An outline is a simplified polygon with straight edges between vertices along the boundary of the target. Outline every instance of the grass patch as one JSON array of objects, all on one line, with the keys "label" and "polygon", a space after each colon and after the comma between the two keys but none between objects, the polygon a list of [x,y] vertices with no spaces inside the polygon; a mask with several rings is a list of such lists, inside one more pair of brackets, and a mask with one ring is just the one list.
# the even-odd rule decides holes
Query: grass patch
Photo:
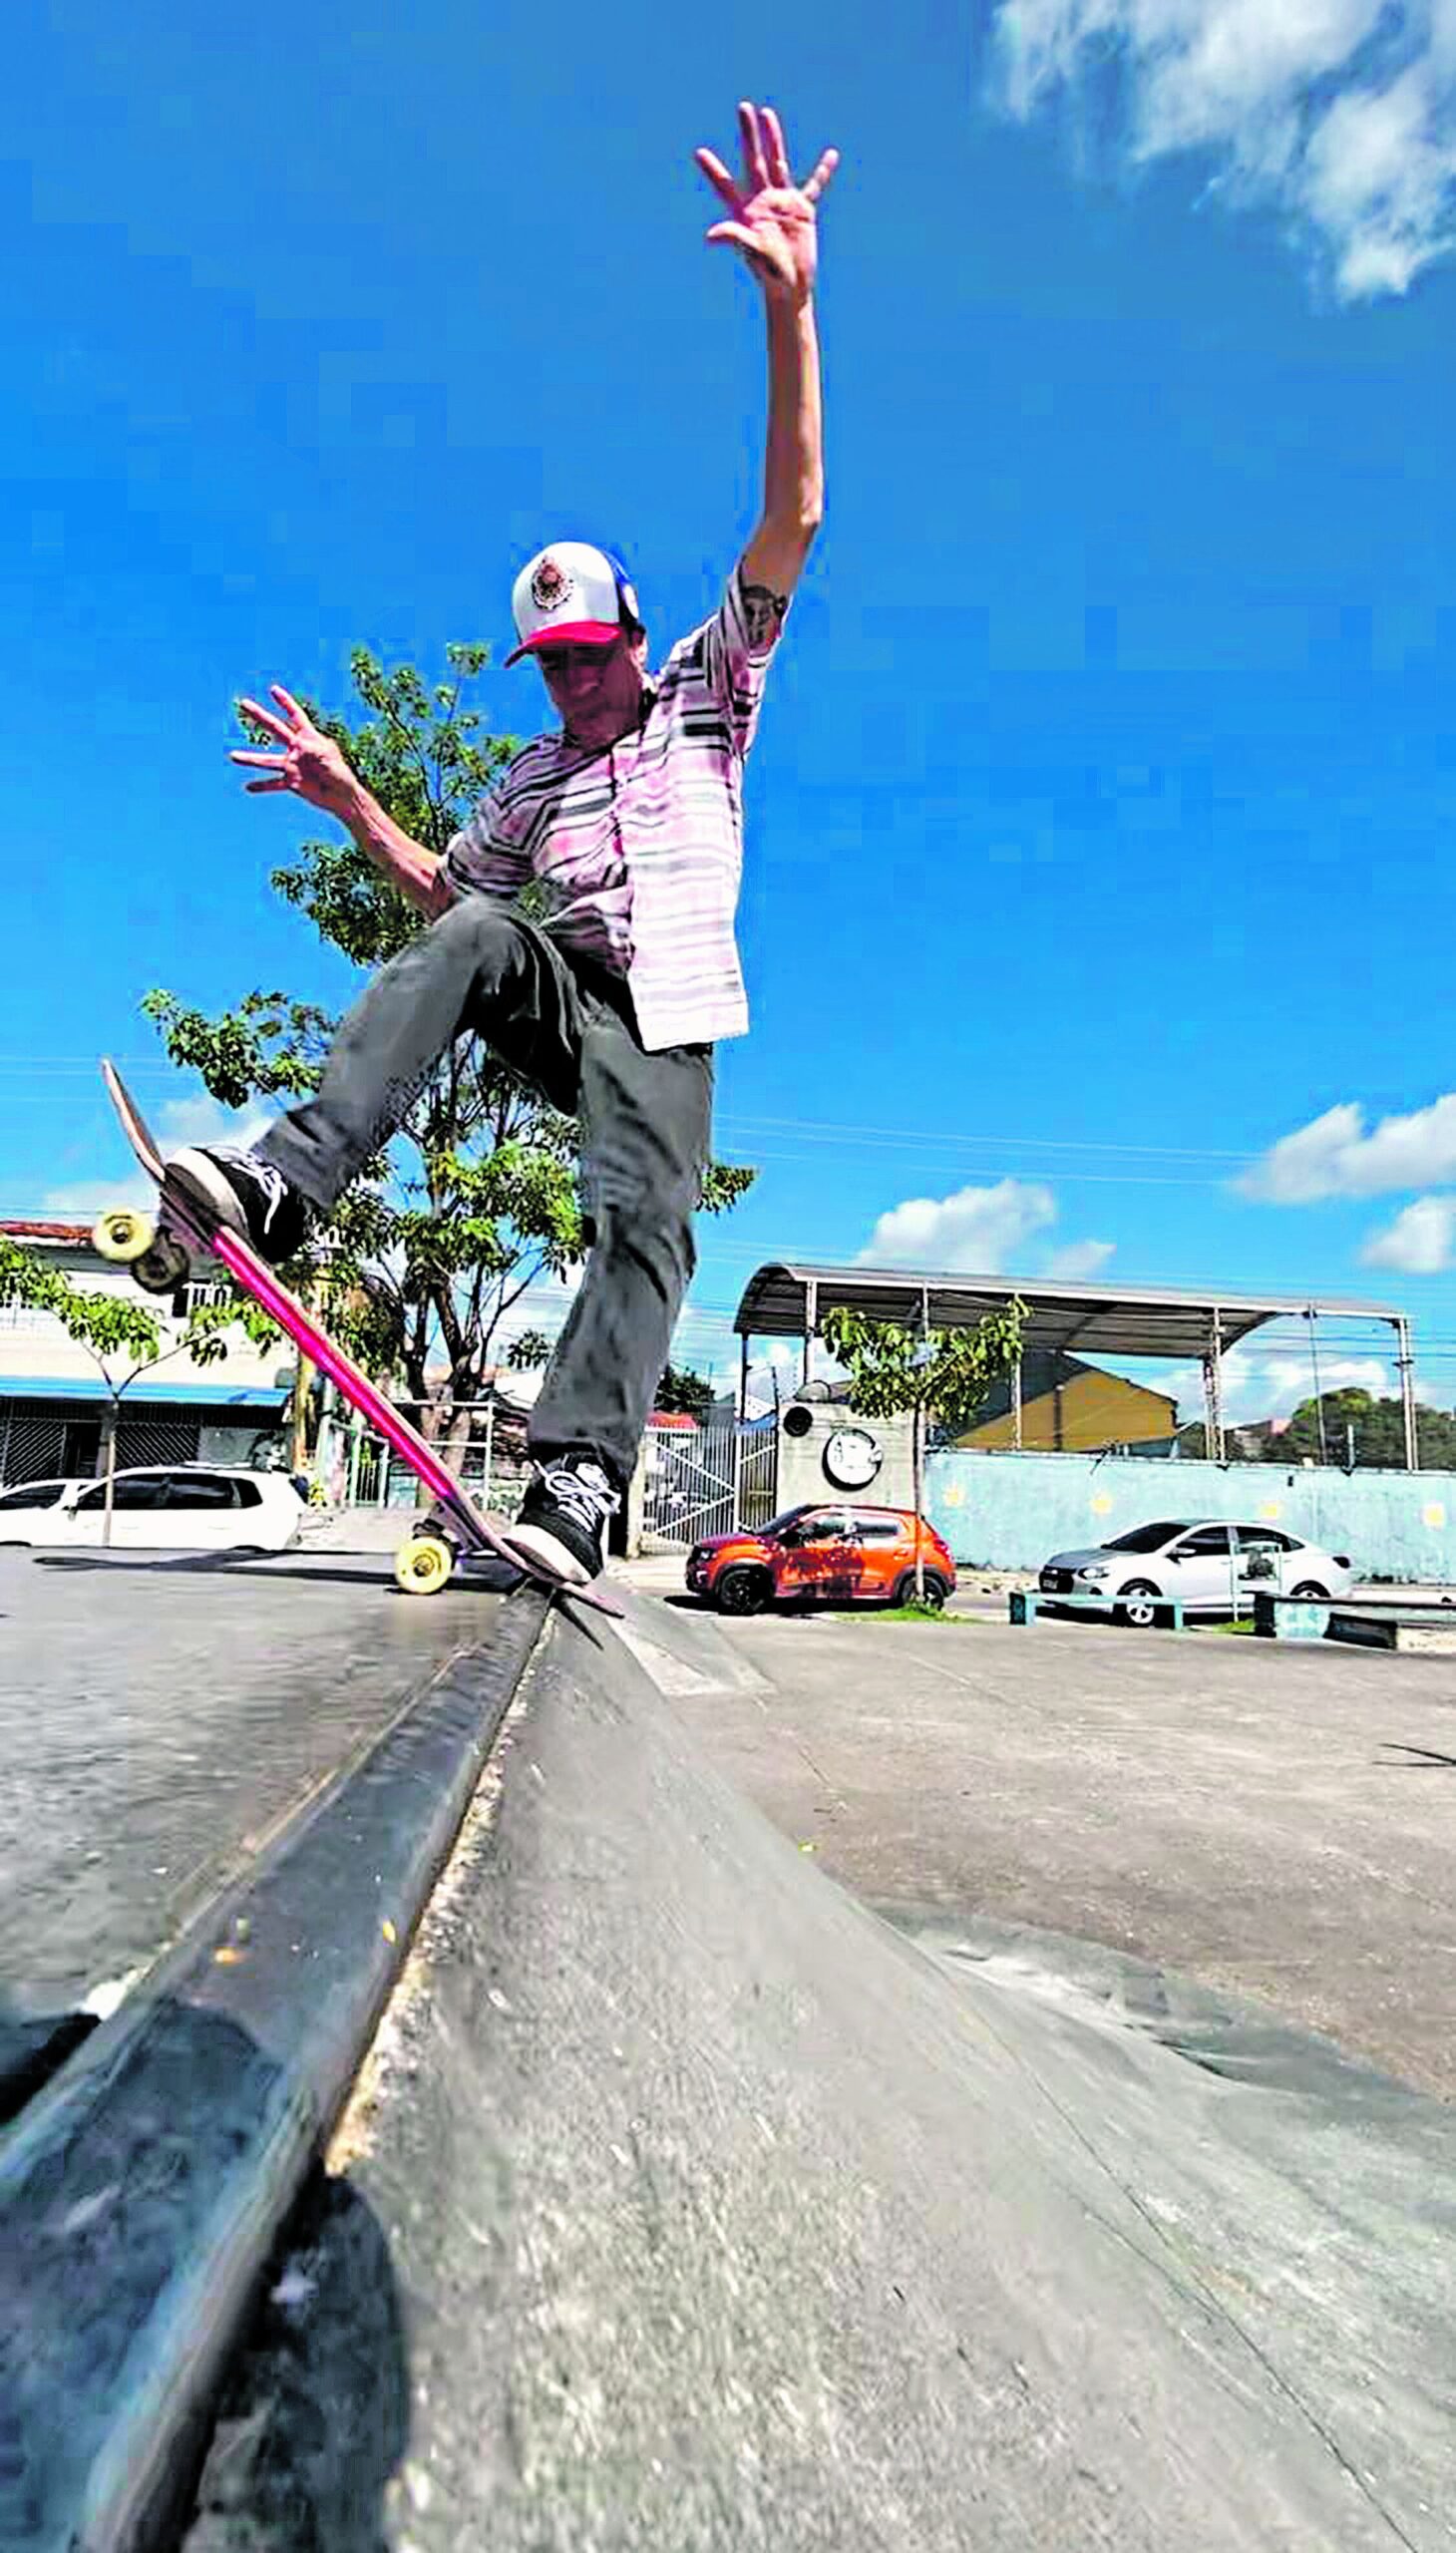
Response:
[{"label": "grass patch", "polygon": [[1249,1619],[1213,1622],[1202,1627],[1207,1632],[1224,1636],[1254,1637],[1256,1628],[1254,1622]]},{"label": "grass patch", "polygon": [[957,1615],[935,1608],[918,1606],[912,1603],[899,1606],[863,1606],[828,1609],[834,1612],[836,1619],[900,1623],[916,1623],[965,1628],[977,1621],[974,1616]]}]

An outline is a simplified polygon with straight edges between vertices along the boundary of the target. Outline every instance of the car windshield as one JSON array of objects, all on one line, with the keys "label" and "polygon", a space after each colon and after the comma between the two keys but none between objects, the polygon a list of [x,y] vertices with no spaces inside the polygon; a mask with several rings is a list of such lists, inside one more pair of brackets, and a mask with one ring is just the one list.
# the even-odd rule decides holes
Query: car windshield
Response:
[{"label": "car windshield", "polygon": [[1101,1548],[1113,1551],[1148,1552],[1156,1550],[1169,1540],[1188,1529],[1186,1525],[1178,1522],[1159,1522],[1134,1529],[1105,1543]]},{"label": "car windshield", "polygon": [[785,1512],[757,1530],[762,1539],[778,1538],[809,1512],[806,1506],[802,1505]]}]

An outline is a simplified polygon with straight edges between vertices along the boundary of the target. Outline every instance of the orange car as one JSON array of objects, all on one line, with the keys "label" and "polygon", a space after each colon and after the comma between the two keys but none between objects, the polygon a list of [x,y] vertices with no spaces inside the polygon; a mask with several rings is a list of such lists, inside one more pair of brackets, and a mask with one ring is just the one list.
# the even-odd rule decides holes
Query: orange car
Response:
[{"label": "orange car", "polygon": [[[741,1532],[704,1539],[689,1552],[685,1574],[687,1589],[727,1614],[751,1615],[773,1602],[802,1601],[905,1603],[914,1601],[916,1520],[910,1510],[838,1505],[794,1507],[756,1533]],[[925,1603],[939,1608],[956,1585],[955,1566],[944,1540],[921,1518],[919,1528]]]}]

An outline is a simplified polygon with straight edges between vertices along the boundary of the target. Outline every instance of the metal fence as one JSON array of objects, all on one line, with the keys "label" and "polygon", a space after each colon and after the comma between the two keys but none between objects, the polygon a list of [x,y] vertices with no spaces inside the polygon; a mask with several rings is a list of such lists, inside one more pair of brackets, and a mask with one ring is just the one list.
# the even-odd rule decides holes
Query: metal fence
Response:
[{"label": "metal fence", "polygon": [[758,1528],[774,1514],[777,1470],[777,1430],[726,1420],[685,1428],[656,1425],[647,1430],[643,1532],[654,1539],[683,1544],[740,1527]]},{"label": "metal fence", "polygon": [[[775,1512],[777,1481],[777,1429],[724,1421],[691,1428],[649,1427],[644,1448],[645,1489],[642,1531],[652,1539],[685,1544],[708,1534],[763,1526]],[[336,1411],[324,1417],[313,1468],[331,1507],[353,1509],[411,1509],[422,1502],[417,1477],[379,1435]],[[486,1508],[512,1507],[526,1485],[531,1467],[516,1426],[503,1446],[494,1405],[482,1404],[472,1411],[472,1432],[463,1447],[457,1444],[445,1456],[468,1490]]]},{"label": "metal fence", "polygon": [[[413,1471],[383,1438],[357,1420],[329,1414],[323,1419],[313,1467],[330,1505],[341,1508],[408,1509],[429,1501]],[[470,1407],[471,1433],[464,1445],[441,1446],[442,1455],[473,1497],[486,1509],[511,1504],[524,1487],[530,1468],[522,1451],[500,1441],[495,1404],[485,1403]]]}]

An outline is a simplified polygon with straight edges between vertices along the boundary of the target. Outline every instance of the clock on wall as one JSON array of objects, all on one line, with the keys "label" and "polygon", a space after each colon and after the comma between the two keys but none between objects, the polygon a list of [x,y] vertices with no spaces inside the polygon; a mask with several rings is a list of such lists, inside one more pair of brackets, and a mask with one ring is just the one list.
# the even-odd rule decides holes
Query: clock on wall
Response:
[{"label": "clock on wall", "polygon": [[840,1427],[831,1433],[824,1446],[822,1462],[825,1475],[833,1486],[847,1492],[865,1489],[872,1483],[882,1466],[883,1454],[875,1439],[862,1427]]}]

